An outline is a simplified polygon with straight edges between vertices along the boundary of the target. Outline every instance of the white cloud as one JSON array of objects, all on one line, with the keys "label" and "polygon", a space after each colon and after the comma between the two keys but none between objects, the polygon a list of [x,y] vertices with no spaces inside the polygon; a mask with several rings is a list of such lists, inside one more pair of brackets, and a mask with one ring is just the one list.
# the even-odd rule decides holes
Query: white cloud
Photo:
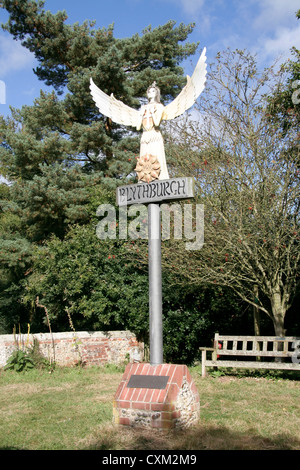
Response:
[{"label": "white cloud", "polygon": [[294,46],[299,47],[300,29],[300,22],[296,17],[296,13],[300,8],[299,0],[253,0],[252,9],[256,4],[258,11],[253,23],[253,30],[257,32],[257,38],[254,47],[262,60],[274,59],[279,58],[283,61],[291,56],[291,48]]},{"label": "white cloud", "polygon": [[300,8],[299,0],[254,0],[254,7],[257,6],[258,14],[253,22],[253,26],[258,29],[265,31],[276,31],[277,27],[281,26],[281,27],[290,25],[297,21],[295,14]]},{"label": "white cloud", "polygon": [[181,4],[182,7],[186,14],[198,14],[202,9],[204,5],[205,0],[178,0],[178,3]]},{"label": "white cloud", "polygon": [[10,37],[4,34],[0,34],[0,79],[6,79],[4,78],[12,72],[20,71],[33,64],[35,59],[33,54],[26,49],[18,42],[14,40]]},{"label": "white cloud", "polygon": [[286,59],[286,58],[291,56],[291,48],[299,45],[300,31],[300,24],[297,28],[291,29],[284,27],[278,28],[276,32],[275,37],[271,38],[265,38],[263,48],[263,53],[267,56],[271,56],[275,57],[281,55]]},{"label": "white cloud", "polygon": [[[232,0],[231,5],[235,6],[228,30],[224,37],[223,41],[227,45],[233,47],[245,48],[256,55],[260,64],[266,66],[271,65],[277,58],[282,62],[291,56],[291,48],[294,46],[299,47],[300,27],[300,22],[296,17],[296,13],[300,8],[299,0],[247,0],[247,2],[241,2],[236,0]],[[219,37],[217,39],[218,43],[222,42]]]}]

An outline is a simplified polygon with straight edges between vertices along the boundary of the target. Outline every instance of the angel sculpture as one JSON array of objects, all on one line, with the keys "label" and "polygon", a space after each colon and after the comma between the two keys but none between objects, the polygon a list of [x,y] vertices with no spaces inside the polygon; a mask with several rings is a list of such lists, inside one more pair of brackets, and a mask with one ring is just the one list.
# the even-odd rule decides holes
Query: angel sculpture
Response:
[{"label": "angel sculpture", "polygon": [[140,144],[140,153],[135,170],[138,176],[138,180],[148,183],[156,179],[163,180],[169,178],[165,155],[163,139],[159,127],[162,120],[171,120],[181,115],[193,105],[203,90],[206,78],[206,48],[204,48],[193,73],[191,77],[187,76],[187,83],[180,93],[172,102],[165,106],[160,101],[160,91],[155,82],[147,89],[148,104],[141,106],[140,111],[126,105],[121,101],[117,100],[112,94],[109,96],[99,89],[95,84],[91,77],[90,82],[90,90],[94,101],[102,114],[109,118],[114,122],[118,124],[135,127],[138,130],[143,129]]}]

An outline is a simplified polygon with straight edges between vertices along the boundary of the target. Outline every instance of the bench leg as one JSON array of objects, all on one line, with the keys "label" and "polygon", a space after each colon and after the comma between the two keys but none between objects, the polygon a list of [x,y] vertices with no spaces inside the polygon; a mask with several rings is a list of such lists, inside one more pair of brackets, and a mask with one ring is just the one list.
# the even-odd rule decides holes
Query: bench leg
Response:
[{"label": "bench leg", "polygon": [[204,350],[202,350],[202,377],[205,377],[206,375],[206,370],[205,366],[206,360],[206,351]]}]

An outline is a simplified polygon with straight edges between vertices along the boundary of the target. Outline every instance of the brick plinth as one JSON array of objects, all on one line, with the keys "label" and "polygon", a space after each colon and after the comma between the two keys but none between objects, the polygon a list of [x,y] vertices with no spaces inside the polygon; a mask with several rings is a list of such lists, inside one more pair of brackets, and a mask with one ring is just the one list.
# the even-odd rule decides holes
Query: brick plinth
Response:
[{"label": "brick plinth", "polygon": [[[127,366],[114,398],[113,408],[115,424],[166,429],[176,427],[187,427],[193,424],[199,419],[200,413],[200,402],[198,392],[186,365],[163,364],[154,366],[147,363],[132,363]],[[142,388],[134,388],[128,384],[133,375],[137,379],[141,376],[167,377],[165,388]],[[140,383],[144,382],[141,377]]]}]

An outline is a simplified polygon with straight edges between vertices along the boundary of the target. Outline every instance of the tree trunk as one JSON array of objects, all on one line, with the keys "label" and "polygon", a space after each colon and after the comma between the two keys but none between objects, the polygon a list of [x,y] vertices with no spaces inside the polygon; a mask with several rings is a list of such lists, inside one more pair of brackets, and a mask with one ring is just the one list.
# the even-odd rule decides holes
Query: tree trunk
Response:
[{"label": "tree trunk", "polygon": [[273,293],[271,300],[273,323],[275,331],[276,336],[283,337],[284,337],[286,331],[284,327],[284,321],[286,312],[286,308],[283,301],[280,291],[277,291]]},{"label": "tree trunk", "polygon": [[[284,321],[286,312],[286,308],[283,302],[282,296],[279,290],[273,294],[271,299],[272,311],[273,321],[276,337],[284,337],[286,331],[284,327]],[[283,362],[283,358],[275,358],[275,362]],[[278,348],[279,352],[283,348],[283,344],[279,343]]]},{"label": "tree trunk", "polygon": [[[255,306],[253,306],[253,312],[254,328],[254,332],[255,336],[260,336],[260,313],[259,309]],[[258,298],[258,286],[256,285],[255,284],[253,292],[254,296],[254,302],[256,302]],[[259,362],[261,360],[261,356],[257,356],[255,360]],[[257,346],[259,349],[259,342],[257,342]]]},{"label": "tree trunk", "polygon": [[276,336],[280,337],[284,337],[286,331],[284,327],[284,318],[279,318],[275,319],[274,317],[273,322]]},{"label": "tree trunk", "polygon": [[[255,306],[253,306],[253,310],[254,328],[254,332],[255,336],[260,336],[260,314],[259,309]],[[254,302],[256,302],[256,300],[258,297],[258,286],[256,285],[255,284],[253,294],[254,292]]]}]

